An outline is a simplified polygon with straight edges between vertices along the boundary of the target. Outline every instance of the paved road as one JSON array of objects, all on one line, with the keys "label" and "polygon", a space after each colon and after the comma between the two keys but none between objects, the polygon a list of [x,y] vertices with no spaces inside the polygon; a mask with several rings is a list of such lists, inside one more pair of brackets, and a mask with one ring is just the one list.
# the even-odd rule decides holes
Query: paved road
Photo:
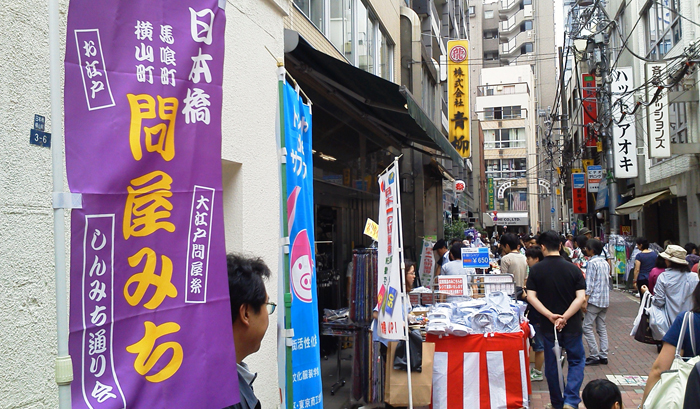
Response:
[{"label": "paved road", "polygon": [[[609,365],[603,365],[586,367],[583,388],[592,379],[605,378],[609,375],[638,376],[647,376],[653,362],[657,355],[656,346],[639,343],[629,336],[639,305],[639,301],[628,293],[613,290],[610,295],[610,306],[606,317],[609,341]],[[531,405],[531,409],[542,409],[549,401],[546,378],[543,382],[532,382],[533,390]],[[620,386],[623,397],[624,408],[635,408],[640,404],[644,386]],[[588,353],[588,350],[584,339],[584,347]],[[582,403],[579,408],[584,408]]]}]

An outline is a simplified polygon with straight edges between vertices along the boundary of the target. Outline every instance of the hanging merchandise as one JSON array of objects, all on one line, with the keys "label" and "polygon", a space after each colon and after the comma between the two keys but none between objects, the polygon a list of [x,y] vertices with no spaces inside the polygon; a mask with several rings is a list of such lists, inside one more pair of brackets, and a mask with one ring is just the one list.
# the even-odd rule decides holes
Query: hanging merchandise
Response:
[{"label": "hanging merchandise", "polygon": [[312,115],[311,104],[305,104],[298,90],[285,81],[283,85],[284,135],[287,154],[286,175],[286,192],[287,230],[289,234],[290,251],[289,260],[289,275],[291,302],[290,316],[293,333],[291,340],[291,355],[292,379],[287,379],[287,388],[292,387],[292,397],[287,407],[296,407],[323,408],[320,360],[319,327],[314,234],[312,136]]}]

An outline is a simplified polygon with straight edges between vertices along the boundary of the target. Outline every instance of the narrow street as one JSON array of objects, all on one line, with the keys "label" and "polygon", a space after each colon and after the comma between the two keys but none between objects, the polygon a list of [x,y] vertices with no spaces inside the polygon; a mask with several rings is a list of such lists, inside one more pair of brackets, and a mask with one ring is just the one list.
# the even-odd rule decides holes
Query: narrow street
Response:
[{"label": "narrow street", "polygon": [[[627,381],[632,381],[631,377],[647,376],[653,362],[657,355],[656,346],[639,343],[629,336],[635,316],[638,310],[639,303],[638,299],[628,293],[615,290],[610,292],[610,305],[606,319],[609,339],[609,346],[608,365],[590,366],[586,367],[583,388],[591,380],[605,378],[617,383],[613,376],[617,379],[624,376]],[[644,388],[643,383],[635,385],[625,385],[624,382],[619,382],[625,408],[636,408],[641,402]],[[545,381],[532,383],[532,390],[531,409],[542,409],[549,401],[546,379]],[[584,346],[588,354],[588,349],[584,341]],[[585,408],[582,403],[579,408]]]}]

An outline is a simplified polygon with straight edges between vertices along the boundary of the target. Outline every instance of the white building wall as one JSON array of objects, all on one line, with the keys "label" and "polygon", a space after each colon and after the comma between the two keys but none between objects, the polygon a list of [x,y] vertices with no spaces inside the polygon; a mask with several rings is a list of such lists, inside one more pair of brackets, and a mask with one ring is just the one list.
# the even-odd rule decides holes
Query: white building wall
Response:
[{"label": "white building wall", "polygon": [[[51,202],[51,150],[29,144],[29,131],[32,127],[34,114],[45,115],[50,130],[49,55],[47,3],[6,2],[0,9],[0,36],[5,40],[0,50],[0,106],[4,107],[0,120],[0,133],[3,137],[0,151],[0,295],[0,409],[19,408],[58,408],[58,393],[54,378],[54,361],[56,354],[56,315],[53,252],[53,216]],[[279,216],[279,175],[275,130],[278,95],[275,57],[283,59],[283,18],[289,3],[279,0],[241,0],[234,3],[227,2],[227,16],[223,122],[223,165],[224,197],[227,250],[263,257],[274,274],[267,286],[271,300],[277,299]],[[277,334],[274,316],[260,351],[246,360],[253,370],[259,373],[255,391],[265,408],[276,407],[279,401],[277,357]],[[68,0],[60,1],[61,43],[65,42],[65,29]]]}]

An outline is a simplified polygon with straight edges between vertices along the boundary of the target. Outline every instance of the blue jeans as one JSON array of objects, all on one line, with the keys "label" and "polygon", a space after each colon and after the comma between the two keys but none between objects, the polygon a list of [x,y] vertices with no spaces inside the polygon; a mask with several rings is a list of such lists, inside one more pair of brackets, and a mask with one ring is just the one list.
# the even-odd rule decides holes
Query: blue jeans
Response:
[{"label": "blue jeans", "polygon": [[545,378],[546,376],[550,395],[550,402],[554,408],[561,409],[565,403],[575,408],[577,408],[581,400],[579,392],[583,382],[585,366],[585,353],[581,333],[558,333],[559,346],[566,351],[568,366],[568,372],[566,378],[564,394],[563,399],[559,385],[557,364],[555,355],[552,349],[554,346],[554,334],[547,332],[543,334],[545,361]]}]

